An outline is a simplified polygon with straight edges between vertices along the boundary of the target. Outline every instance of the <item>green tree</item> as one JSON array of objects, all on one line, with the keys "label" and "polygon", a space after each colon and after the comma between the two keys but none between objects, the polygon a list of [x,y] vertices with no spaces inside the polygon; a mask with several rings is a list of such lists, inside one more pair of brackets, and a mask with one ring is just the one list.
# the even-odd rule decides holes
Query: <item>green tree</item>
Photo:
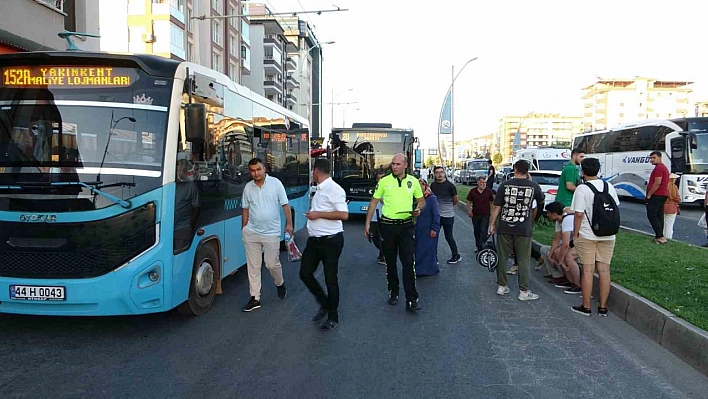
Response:
[{"label": "green tree", "polygon": [[502,154],[498,152],[499,153],[495,153],[492,159],[494,165],[498,165],[502,163],[503,159]]}]

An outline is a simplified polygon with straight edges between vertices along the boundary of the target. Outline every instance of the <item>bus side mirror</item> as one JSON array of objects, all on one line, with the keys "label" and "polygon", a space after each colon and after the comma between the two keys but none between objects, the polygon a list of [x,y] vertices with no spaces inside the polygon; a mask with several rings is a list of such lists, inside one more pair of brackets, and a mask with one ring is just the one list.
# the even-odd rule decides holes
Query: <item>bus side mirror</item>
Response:
[{"label": "bus side mirror", "polygon": [[206,104],[190,103],[185,105],[185,137],[188,142],[197,143],[204,143],[206,140],[207,131],[206,110]]},{"label": "bus side mirror", "polygon": [[690,143],[690,148],[693,149],[698,149],[696,134],[692,133],[691,133],[689,137]]}]

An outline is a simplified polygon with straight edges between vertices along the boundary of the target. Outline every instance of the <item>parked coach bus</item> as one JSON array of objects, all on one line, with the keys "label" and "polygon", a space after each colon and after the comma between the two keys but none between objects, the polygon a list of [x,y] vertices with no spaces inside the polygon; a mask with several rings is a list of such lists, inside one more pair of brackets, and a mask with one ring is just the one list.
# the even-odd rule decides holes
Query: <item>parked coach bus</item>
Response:
[{"label": "parked coach bus", "polygon": [[392,128],[390,124],[354,124],[352,128],[336,128],[332,130],[329,145],[332,163],[332,177],[345,191],[350,214],[366,214],[376,185],[376,173],[380,171],[390,174],[390,164],[394,155],[398,153],[404,153],[408,158],[408,173],[412,175],[415,155],[413,144],[415,140],[413,130]]},{"label": "parked coach bus", "polygon": [[309,169],[309,137],[307,121],[238,85],[224,75],[198,65],[151,56],[74,52],[5,54],[0,57],[0,312],[45,315],[113,315],[161,312],[176,308],[189,315],[200,315],[210,310],[222,280],[247,262],[241,238],[241,195],[249,177],[247,162],[255,156],[264,160],[269,174],[283,181],[293,210],[295,229],[303,228],[308,207]]},{"label": "parked coach bus", "polygon": [[642,199],[646,197],[646,186],[653,167],[649,160],[649,154],[653,151],[661,151],[663,161],[671,171],[680,175],[679,184],[679,192],[684,203],[697,203],[703,201],[708,183],[708,118],[683,118],[667,120],[653,120],[621,125],[611,129],[589,133],[577,136],[574,141],[574,148],[580,148],[586,151],[587,156],[595,157],[600,160],[602,178],[613,183],[619,195]]}]

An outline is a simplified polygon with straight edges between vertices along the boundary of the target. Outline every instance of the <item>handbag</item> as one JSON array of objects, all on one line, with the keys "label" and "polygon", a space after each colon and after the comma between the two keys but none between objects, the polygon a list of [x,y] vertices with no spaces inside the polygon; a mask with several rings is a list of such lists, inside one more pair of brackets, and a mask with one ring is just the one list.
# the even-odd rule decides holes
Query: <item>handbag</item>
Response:
[{"label": "handbag", "polygon": [[499,257],[497,252],[494,235],[490,235],[480,251],[478,252],[476,260],[483,267],[487,268],[489,272],[495,272],[499,261]]}]

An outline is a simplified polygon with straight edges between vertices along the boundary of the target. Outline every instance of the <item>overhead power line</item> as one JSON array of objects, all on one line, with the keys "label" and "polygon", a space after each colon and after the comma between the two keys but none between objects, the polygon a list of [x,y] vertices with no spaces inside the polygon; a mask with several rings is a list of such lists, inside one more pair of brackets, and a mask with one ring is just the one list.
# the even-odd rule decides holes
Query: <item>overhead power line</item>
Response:
[{"label": "overhead power line", "polygon": [[320,10],[310,10],[286,12],[280,12],[264,14],[237,14],[233,15],[213,16],[202,15],[200,16],[193,16],[192,19],[204,20],[211,19],[225,19],[241,17],[262,18],[266,17],[283,16],[296,16],[300,14],[315,14],[320,15],[324,13],[341,12],[350,11],[347,9],[342,9],[338,7],[336,9]]}]

